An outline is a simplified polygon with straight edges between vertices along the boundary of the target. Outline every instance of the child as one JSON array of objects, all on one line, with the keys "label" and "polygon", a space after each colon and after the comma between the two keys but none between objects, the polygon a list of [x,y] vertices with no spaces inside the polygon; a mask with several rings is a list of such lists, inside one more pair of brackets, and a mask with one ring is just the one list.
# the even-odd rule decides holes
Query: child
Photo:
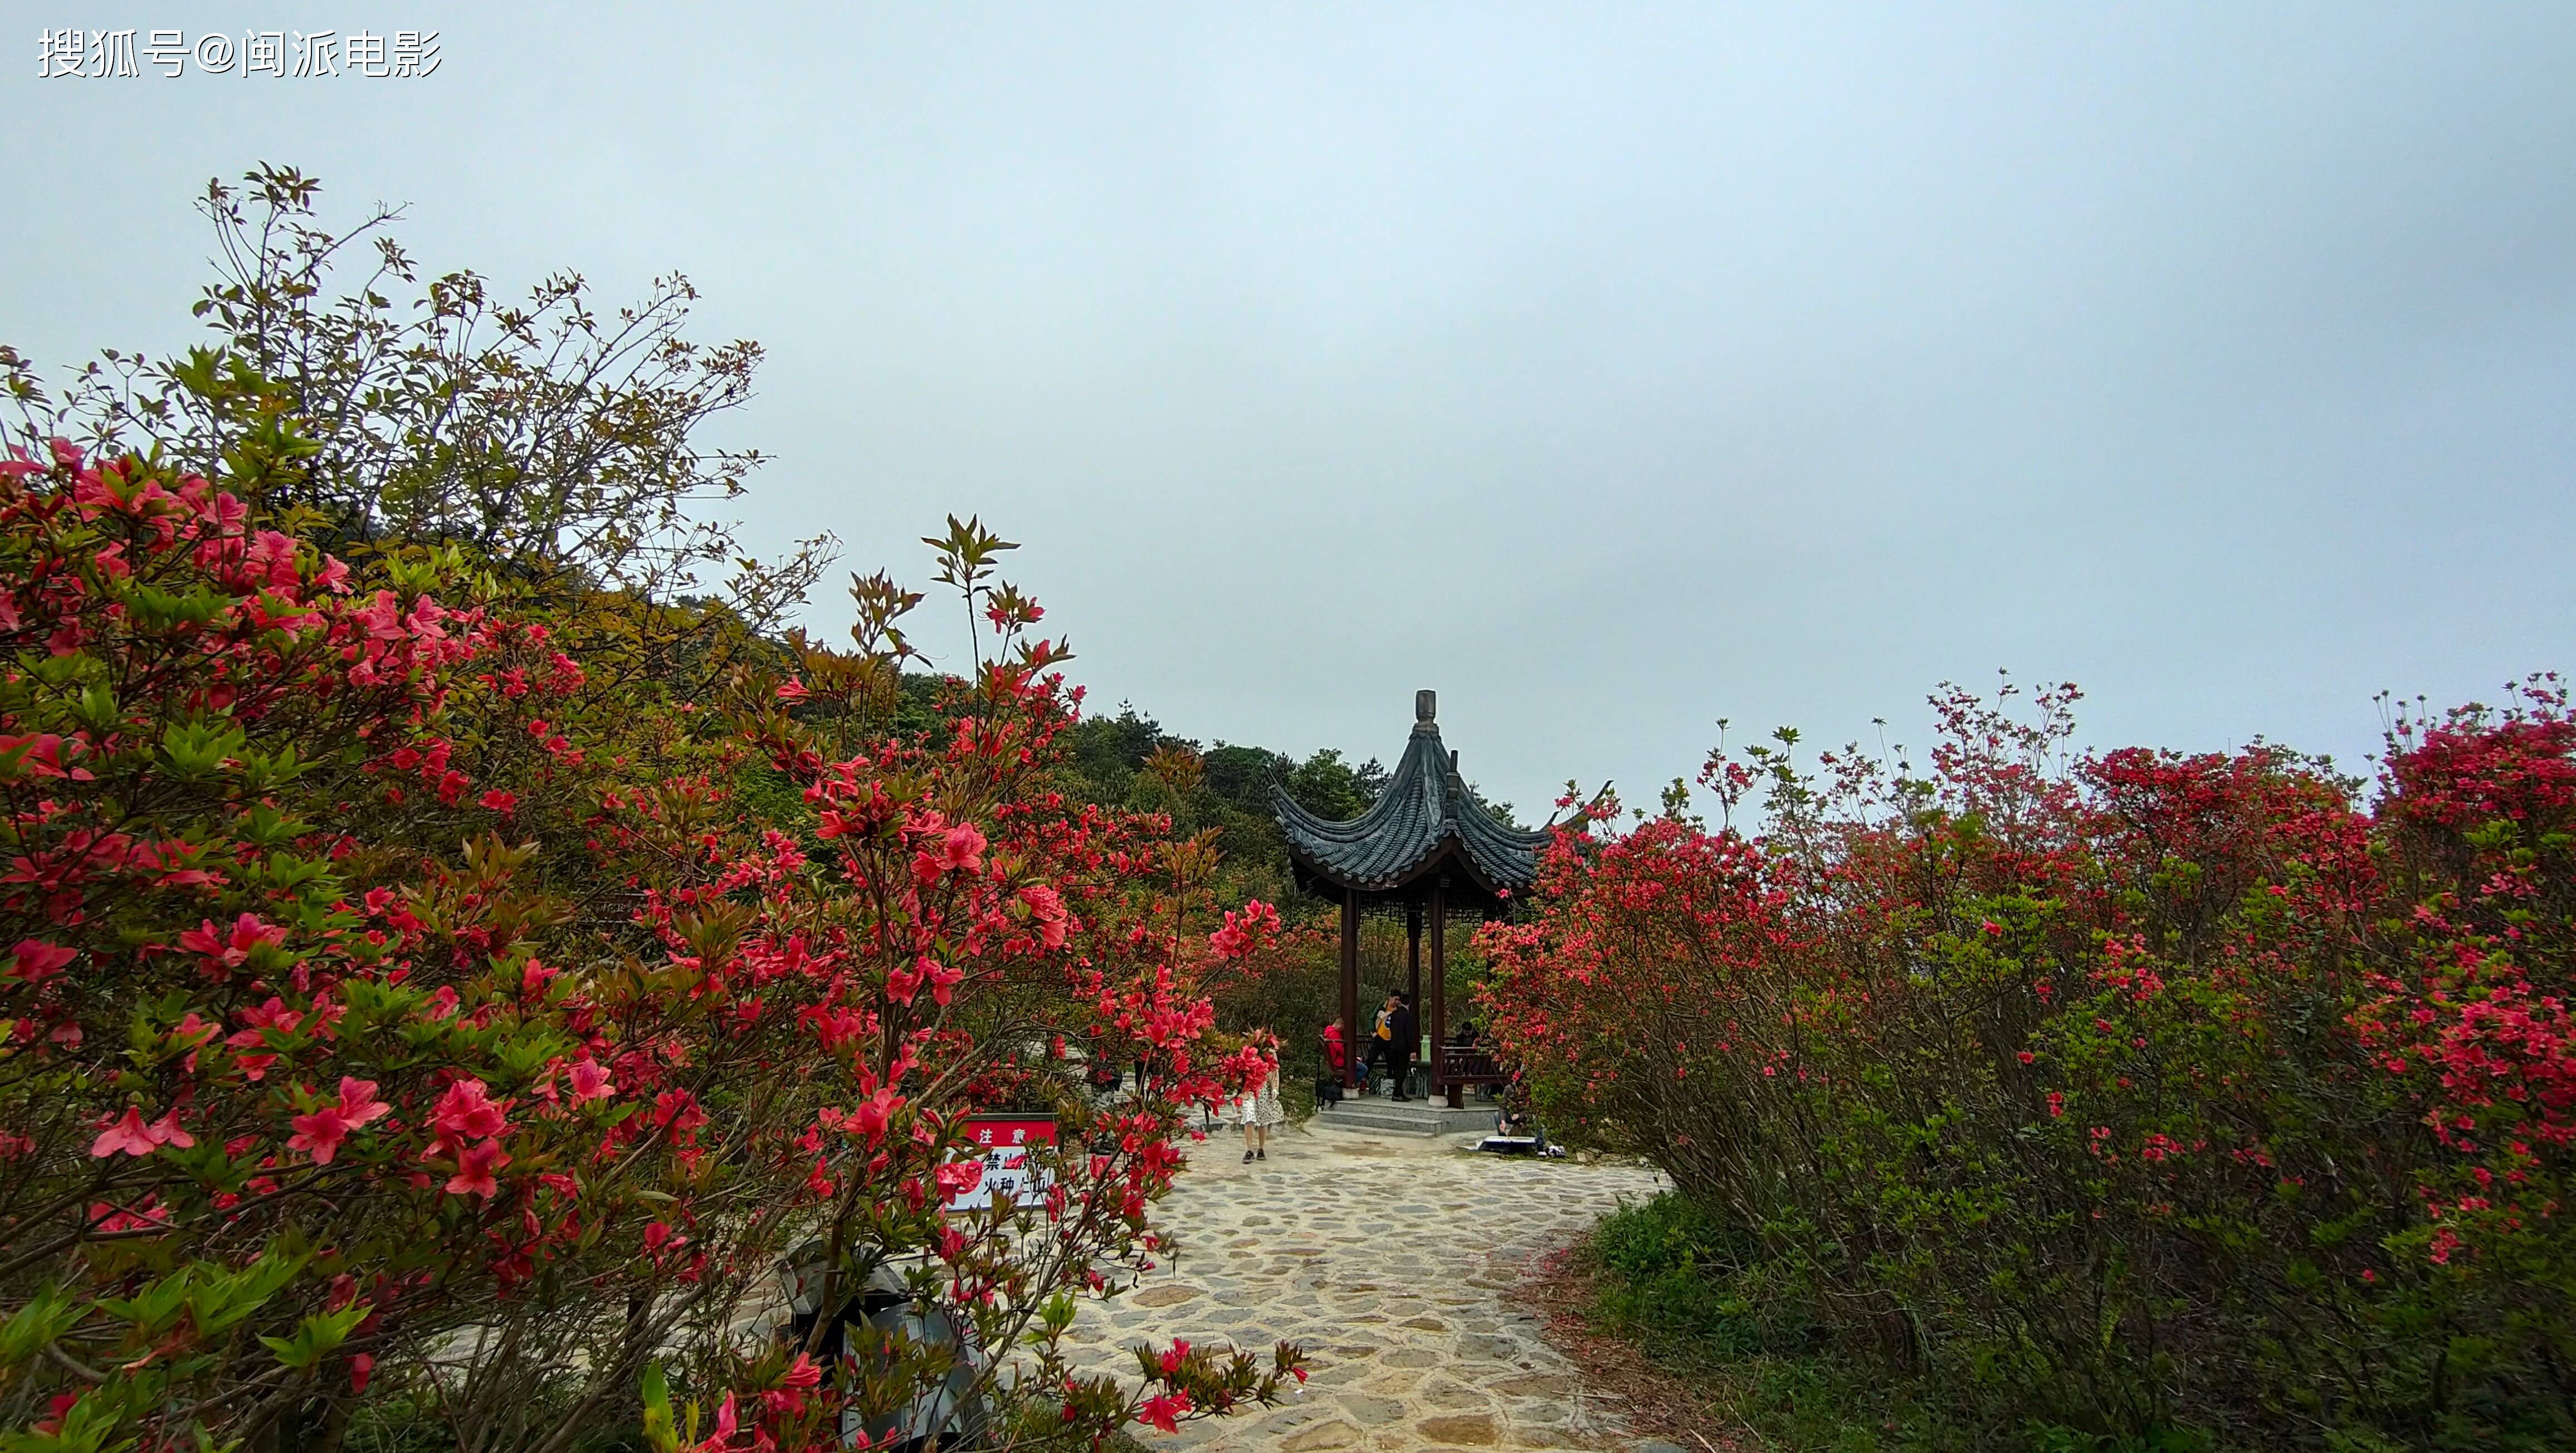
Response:
[{"label": "child", "polygon": [[1244,1161],[1266,1160],[1267,1137],[1271,1126],[1284,1122],[1285,1117],[1278,1093],[1278,1048],[1276,1038],[1261,1030],[1249,1039],[1249,1044],[1265,1051],[1269,1066],[1260,1081],[1235,1102],[1235,1113],[1242,1123],[1245,1146]]}]

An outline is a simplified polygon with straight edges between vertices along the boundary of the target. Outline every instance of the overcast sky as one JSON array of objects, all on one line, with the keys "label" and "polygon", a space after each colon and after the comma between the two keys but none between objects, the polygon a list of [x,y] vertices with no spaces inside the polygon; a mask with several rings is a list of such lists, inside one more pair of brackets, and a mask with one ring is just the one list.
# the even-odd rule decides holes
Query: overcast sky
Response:
[{"label": "overcast sky", "polygon": [[[210,241],[190,194],[263,158],[319,174],[342,220],[378,199],[411,206],[403,234],[428,267],[470,266],[515,287],[572,266],[615,299],[676,268],[704,290],[696,334],[767,345],[759,397],[719,432],[777,455],[742,508],[763,545],[828,526],[855,567],[928,577],[918,536],[971,511],[1023,543],[1014,572],[1070,633],[1096,706],[1130,699],[1182,734],[1393,758],[1424,685],[1471,777],[1538,815],[1564,778],[1618,778],[1635,802],[1700,761],[1714,725],[1922,741],[1922,696],[1940,680],[2075,679],[2090,743],[2220,748],[2262,735],[2360,763],[2379,740],[2378,690],[2467,701],[2528,670],[2568,666],[2576,430],[2576,6],[1819,6],[621,4],[612,23],[514,5],[188,5],[189,29],[438,29],[441,66],[426,80],[36,79],[39,25],[170,26],[181,6],[89,0],[11,13],[5,103],[20,200],[0,215],[0,339],[57,364],[105,347],[183,346]],[[848,611],[828,593],[811,619],[837,633]]]}]

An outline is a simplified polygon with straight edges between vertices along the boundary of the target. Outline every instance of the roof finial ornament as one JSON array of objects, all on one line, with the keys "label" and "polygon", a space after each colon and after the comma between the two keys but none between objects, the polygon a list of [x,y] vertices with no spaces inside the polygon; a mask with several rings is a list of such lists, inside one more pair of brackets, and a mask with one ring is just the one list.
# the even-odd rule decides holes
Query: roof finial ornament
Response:
[{"label": "roof finial ornament", "polygon": [[1423,689],[1417,691],[1415,704],[1416,732],[1436,730],[1436,690]]}]

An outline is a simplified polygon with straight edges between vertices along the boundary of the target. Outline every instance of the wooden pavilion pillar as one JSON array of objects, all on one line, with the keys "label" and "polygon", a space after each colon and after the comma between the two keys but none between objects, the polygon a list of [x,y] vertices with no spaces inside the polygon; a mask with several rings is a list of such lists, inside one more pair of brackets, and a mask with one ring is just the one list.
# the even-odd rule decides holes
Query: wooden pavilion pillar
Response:
[{"label": "wooden pavilion pillar", "polygon": [[1358,973],[1359,927],[1359,898],[1356,888],[1346,888],[1342,907],[1340,955],[1340,1013],[1345,1051],[1345,1086],[1355,1088],[1363,1082],[1362,1054],[1365,1046],[1359,1035],[1360,1015]]},{"label": "wooden pavilion pillar", "polygon": [[1429,910],[1431,973],[1428,1023],[1430,1039],[1428,1083],[1433,1094],[1446,1092],[1453,1109],[1461,1106],[1458,1088],[1443,1084],[1443,1048],[1446,1042],[1445,990],[1446,970],[1445,934],[1447,878],[1445,874],[1435,879]]},{"label": "wooden pavilion pillar", "polygon": [[1408,949],[1407,954],[1408,981],[1407,990],[1408,1002],[1413,1005],[1418,1017],[1423,1010],[1421,961],[1423,922],[1423,907],[1418,901],[1407,904]]}]

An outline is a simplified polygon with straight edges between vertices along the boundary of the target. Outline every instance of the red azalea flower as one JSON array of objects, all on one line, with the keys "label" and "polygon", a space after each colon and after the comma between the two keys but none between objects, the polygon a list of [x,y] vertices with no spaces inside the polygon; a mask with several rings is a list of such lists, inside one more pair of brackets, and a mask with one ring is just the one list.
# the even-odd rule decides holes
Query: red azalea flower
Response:
[{"label": "red azalea flower", "polygon": [[458,1170],[446,1183],[444,1189],[451,1194],[474,1194],[488,1200],[498,1192],[495,1172],[511,1163],[511,1157],[503,1152],[496,1138],[461,1150],[458,1154]]},{"label": "red azalea flower", "polygon": [[33,985],[59,973],[75,956],[74,951],[49,942],[23,938],[13,949],[14,958],[10,975]]},{"label": "red azalea flower", "polygon": [[349,1132],[389,1113],[391,1106],[375,1098],[377,1083],[343,1077],[339,1100],[290,1121],[295,1133],[287,1142],[287,1148],[307,1152],[316,1164],[329,1164]]},{"label": "red azalea flower", "polygon": [[489,1101],[487,1086],[478,1079],[469,1078],[454,1083],[440,1101],[433,1114],[433,1122],[442,1140],[457,1142],[496,1136],[506,1128],[505,1105]]},{"label": "red azalea flower", "polygon": [[139,1107],[129,1106],[121,1117],[111,1119],[94,1142],[90,1154],[95,1158],[108,1158],[120,1153],[138,1157],[151,1154],[159,1144],[143,1120]]},{"label": "red azalea flower", "polygon": [[613,1092],[609,1072],[594,1060],[585,1058],[571,1063],[568,1073],[575,1103],[584,1103],[594,1100],[608,1098]]},{"label": "red azalea flower", "polygon": [[1177,1418],[1190,1411],[1192,1405],[1187,1392],[1174,1392],[1167,1394],[1161,1394],[1147,1400],[1139,1407],[1137,1415],[1139,1420],[1160,1431],[1168,1433],[1177,1432]]}]

